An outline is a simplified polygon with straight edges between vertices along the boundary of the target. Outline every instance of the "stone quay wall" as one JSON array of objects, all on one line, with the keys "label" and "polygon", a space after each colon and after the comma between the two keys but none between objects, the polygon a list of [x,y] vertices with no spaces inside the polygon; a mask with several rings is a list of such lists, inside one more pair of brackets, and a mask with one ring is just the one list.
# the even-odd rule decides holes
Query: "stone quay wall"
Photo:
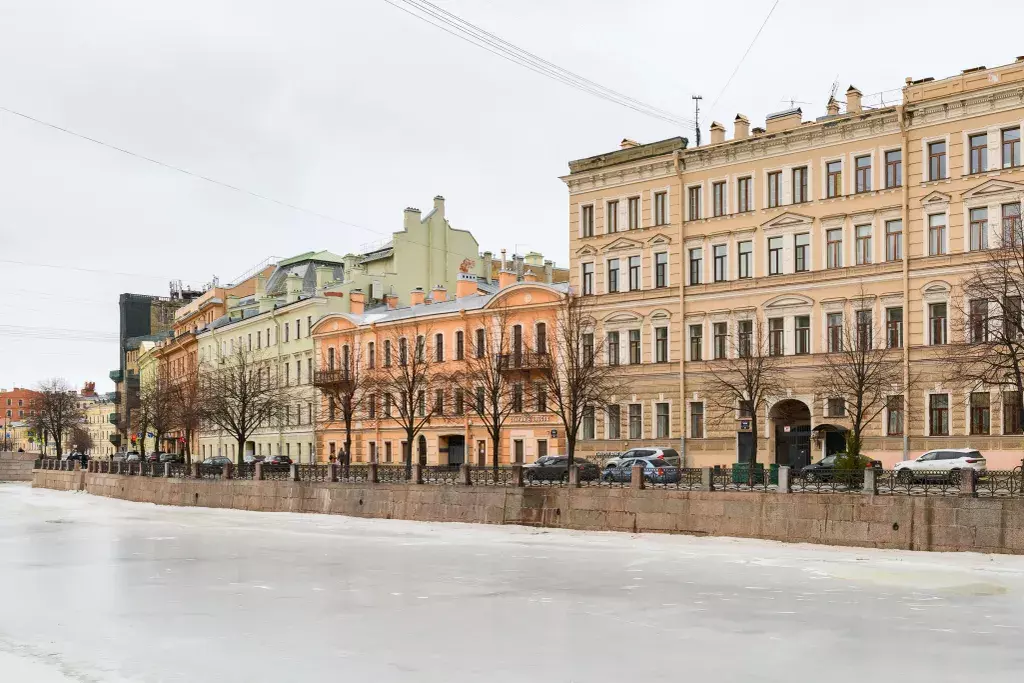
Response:
[{"label": "stone quay wall", "polygon": [[0,451],[0,481],[32,481],[33,477],[33,464],[35,459],[40,456],[37,454],[18,452],[6,452]]}]

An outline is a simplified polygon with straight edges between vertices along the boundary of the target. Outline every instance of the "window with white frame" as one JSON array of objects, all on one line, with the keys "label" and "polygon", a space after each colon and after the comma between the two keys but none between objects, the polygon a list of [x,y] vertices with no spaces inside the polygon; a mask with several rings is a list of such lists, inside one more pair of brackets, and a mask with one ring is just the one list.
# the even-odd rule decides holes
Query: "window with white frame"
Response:
[{"label": "window with white frame", "polygon": [[670,416],[669,403],[665,402],[659,402],[655,404],[656,414],[656,438],[668,438],[670,435]]},{"label": "window with white frame", "polygon": [[664,191],[654,193],[654,198],[655,226],[663,226],[668,224],[668,193]]},{"label": "window with white frame", "polygon": [[944,213],[942,214],[933,214],[928,216],[929,255],[942,255],[946,253],[946,217]]},{"label": "window with white frame", "polygon": [[581,221],[582,237],[593,237],[594,233],[594,209],[593,205],[585,205],[581,207]]},{"label": "window with white frame", "polygon": [[856,246],[856,264],[861,265],[872,264],[872,225],[867,225],[855,226]]}]

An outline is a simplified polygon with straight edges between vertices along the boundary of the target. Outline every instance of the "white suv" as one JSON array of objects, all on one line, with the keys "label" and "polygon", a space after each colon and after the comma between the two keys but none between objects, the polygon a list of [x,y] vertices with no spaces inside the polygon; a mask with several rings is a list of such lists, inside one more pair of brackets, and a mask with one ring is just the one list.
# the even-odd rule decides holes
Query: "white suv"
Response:
[{"label": "white suv", "polygon": [[985,457],[977,449],[963,448],[957,449],[938,449],[929,451],[914,460],[903,461],[896,464],[893,469],[898,481],[909,481],[931,479],[946,480],[954,483],[958,480],[961,470],[974,470],[977,476],[984,474],[987,470]]},{"label": "white suv", "polygon": [[606,470],[610,467],[617,467],[619,463],[628,459],[641,458],[660,458],[666,461],[670,466],[680,468],[682,467],[681,457],[675,449],[668,447],[638,447],[627,451],[604,462],[604,467]]}]

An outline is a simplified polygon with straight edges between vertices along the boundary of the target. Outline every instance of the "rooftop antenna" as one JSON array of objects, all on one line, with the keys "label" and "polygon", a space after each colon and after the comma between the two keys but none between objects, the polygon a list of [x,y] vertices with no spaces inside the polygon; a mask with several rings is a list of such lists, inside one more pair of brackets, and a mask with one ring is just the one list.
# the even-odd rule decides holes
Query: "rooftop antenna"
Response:
[{"label": "rooftop antenna", "polygon": [[699,147],[701,140],[701,134],[699,122],[699,103],[703,96],[697,95],[693,95],[692,98],[695,103],[695,117],[694,122],[696,133],[696,146]]},{"label": "rooftop antenna", "polygon": [[780,102],[788,102],[790,106],[788,107],[791,109],[795,108],[795,104],[812,104],[808,102],[796,100],[795,96],[790,98],[783,98]]},{"label": "rooftop antenna", "polygon": [[838,73],[831,87],[829,100],[835,99],[839,86],[839,76]]}]

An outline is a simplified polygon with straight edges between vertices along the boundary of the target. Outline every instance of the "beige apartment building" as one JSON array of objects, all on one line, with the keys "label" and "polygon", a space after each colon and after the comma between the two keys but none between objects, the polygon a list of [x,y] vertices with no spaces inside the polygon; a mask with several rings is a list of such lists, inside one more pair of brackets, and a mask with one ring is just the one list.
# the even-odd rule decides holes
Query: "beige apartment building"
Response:
[{"label": "beige apartment building", "polygon": [[594,297],[599,330],[609,350],[608,361],[622,364],[624,388],[584,449],[608,452],[641,445],[680,446],[688,466],[727,464],[749,458],[751,439],[738,412],[714,408],[708,396],[709,362],[735,355],[744,336],[761,329],[786,368],[786,390],[759,412],[759,462],[799,465],[842,447],[841,429],[851,426],[844,405],[823,393],[823,359],[844,329],[869,330],[876,342],[896,348],[908,375],[919,379],[906,394],[896,385],[884,411],[869,426],[864,450],[888,464],[933,448],[970,446],[983,450],[992,469],[1019,465],[1023,440],[1013,397],[993,387],[963,388],[950,377],[940,347],[957,336],[959,283],[1001,238],[1002,224],[1018,220],[1024,187],[1020,140],[1024,108],[1024,57],[1004,67],[969,69],[949,79],[907,80],[901,105],[865,109],[860,91],[850,86],[844,109],[830,100],[827,115],[807,122],[798,108],[770,115],[763,128],[750,128],[747,117],[736,115],[730,140],[722,124],[712,123],[710,144],[690,149],[682,137],[643,145],[624,139],[619,150],[569,163],[571,284]]}]

